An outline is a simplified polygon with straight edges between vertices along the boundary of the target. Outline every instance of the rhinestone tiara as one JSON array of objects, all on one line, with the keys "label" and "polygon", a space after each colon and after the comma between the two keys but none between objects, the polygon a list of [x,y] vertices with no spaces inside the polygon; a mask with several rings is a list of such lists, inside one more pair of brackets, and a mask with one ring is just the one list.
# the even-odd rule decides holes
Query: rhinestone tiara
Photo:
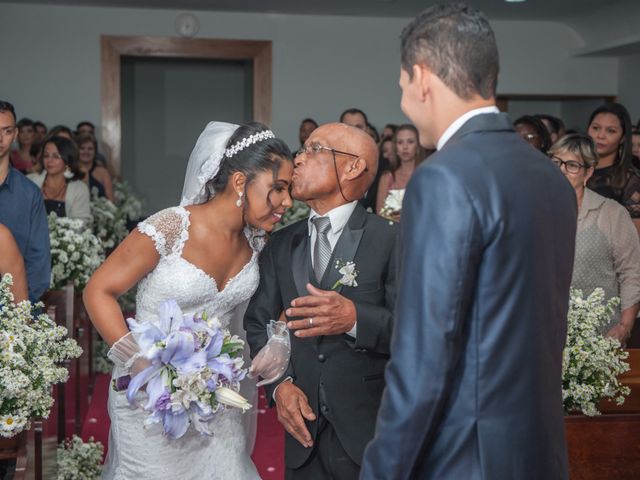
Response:
[{"label": "rhinestone tiara", "polygon": [[270,130],[265,130],[245,138],[226,149],[224,155],[229,158],[248,147],[260,141],[263,141],[270,138],[275,138],[274,133]]}]

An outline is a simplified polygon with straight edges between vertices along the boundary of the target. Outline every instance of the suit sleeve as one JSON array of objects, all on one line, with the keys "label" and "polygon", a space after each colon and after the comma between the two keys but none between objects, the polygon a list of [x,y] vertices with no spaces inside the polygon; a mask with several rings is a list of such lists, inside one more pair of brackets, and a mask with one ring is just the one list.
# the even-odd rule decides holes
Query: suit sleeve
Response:
[{"label": "suit sleeve", "polygon": [[39,191],[33,197],[31,209],[31,216],[30,229],[27,246],[24,259],[28,282],[29,300],[36,303],[49,287],[51,282],[51,258],[49,232],[47,218],[43,198]]},{"label": "suit sleeve", "polygon": [[355,344],[356,348],[363,348],[370,351],[387,355],[389,354],[390,346],[391,333],[393,325],[393,314],[396,298],[396,261],[397,253],[396,248],[396,243],[394,240],[394,246],[389,256],[384,277],[384,293],[385,303],[383,306],[375,305],[359,302],[355,302],[357,325],[357,331]]},{"label": "suit sleeve", "polygon": [[391,346],[391,358],[386,371],[386,387],[378,417],[375,436],[366,450],[361,478],[410,479],[415,464],[429,446],[440,424],[445,404],[450,394],[453,375],[463,351],[463,337],[470,301],[473,296],[482,249],[481,233],[472,201],[459,176],[441,164],[427,164],[415,172],[406,193],[401,225],[400,263],[401,267],[398,302]]}]

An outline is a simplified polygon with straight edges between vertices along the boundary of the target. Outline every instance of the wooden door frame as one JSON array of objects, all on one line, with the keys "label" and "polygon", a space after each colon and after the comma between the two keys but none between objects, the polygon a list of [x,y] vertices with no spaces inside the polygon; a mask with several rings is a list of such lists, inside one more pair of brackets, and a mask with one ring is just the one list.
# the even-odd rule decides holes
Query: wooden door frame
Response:
[{"label": "wooden door frame", "polygon": [[126,56],[139,57],[208,59],[215,60],[251,60],[253,64],[253,119],[269,125],[271,121],[272,91],[272,42],[256,40],[198,39],[166,37],[132,36],[119,36],[101,35],[101,88],[102,128],[101,144],[110,159],[115,175],[121,175],[122,120],[121,93],[121,57]]}]

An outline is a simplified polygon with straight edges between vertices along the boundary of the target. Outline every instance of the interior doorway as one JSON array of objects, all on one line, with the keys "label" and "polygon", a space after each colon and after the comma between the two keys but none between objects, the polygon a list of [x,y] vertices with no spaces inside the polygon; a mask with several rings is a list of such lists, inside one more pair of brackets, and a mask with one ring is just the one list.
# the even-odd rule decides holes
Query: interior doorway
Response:
[{"label": "interior doorway", "polygon": [[254,120],[271,124],[271,41],[102,36],[102,106],[101,147],[108,156],[115,173],[131,183],[135,190],[143,196],[147,214],[178,202],[188,156],[199,134],[209,120],[220,120],[238,123]]}]

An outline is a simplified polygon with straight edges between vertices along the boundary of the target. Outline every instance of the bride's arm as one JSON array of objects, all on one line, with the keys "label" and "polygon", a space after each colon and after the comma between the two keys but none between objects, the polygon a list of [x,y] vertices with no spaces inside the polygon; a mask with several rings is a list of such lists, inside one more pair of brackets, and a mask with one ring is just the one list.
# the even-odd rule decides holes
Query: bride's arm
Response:
[{"label": "bride's arm", "polygon": [[151,238],[135,229],[117,248],[98,269],[93,275],[83,293],[83,300],[92,322],[104,340],[111,346],[129,332],[117,300],[120,295],[124,294],[156,266],[160,257]]}]

